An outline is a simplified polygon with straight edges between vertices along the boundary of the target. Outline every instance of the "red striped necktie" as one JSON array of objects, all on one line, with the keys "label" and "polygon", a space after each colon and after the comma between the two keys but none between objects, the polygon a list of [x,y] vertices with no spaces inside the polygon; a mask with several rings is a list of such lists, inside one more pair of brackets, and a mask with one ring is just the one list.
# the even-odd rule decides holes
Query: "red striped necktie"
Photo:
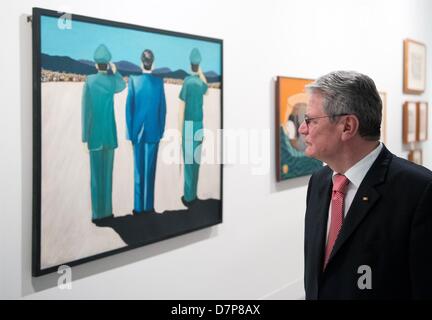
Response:
[{"label": "red striped necktie", "polygon": [[328,239],[327,245],[325,251],[324,270],[326,266],[335,243],[341,229],[344,216],[344,199],[346,191],[349,181],[345,176],[340,174],[336,174],[333,179],[333,188],[331,204],[331,221]]}]

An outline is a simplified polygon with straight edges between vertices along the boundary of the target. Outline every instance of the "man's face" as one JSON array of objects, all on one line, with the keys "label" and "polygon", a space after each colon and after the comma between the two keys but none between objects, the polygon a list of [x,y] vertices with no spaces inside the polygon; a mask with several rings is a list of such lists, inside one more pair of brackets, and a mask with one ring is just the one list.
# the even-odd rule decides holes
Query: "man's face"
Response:
[{"label": "man's face", "polygon": [[338,131],[340,129],[337,123],[332,123],[326,113],[324,112],[323,105],[324,100],[321,94],[317,93],[311,93],[308,97],[308,102],[305,116],[310,119],[308,126],[304,120],[298,130],[300,134],[304,136],[306,147],[304,152],[307,156],[315,158],[325,162],[337,156],[340,139],[339,139],[340,135]]}]

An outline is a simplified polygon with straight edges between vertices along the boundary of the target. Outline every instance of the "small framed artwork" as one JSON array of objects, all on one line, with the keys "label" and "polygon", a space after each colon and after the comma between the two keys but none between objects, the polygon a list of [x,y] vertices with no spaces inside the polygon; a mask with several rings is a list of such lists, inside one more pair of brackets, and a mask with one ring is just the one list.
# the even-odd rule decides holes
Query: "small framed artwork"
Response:
[{"label": "small framed artwork", "polygon": [[222,88],[223,70],[222,66],[223,40],[187,34],[37,8],[33,8],[33,148],[33,277],[56,271],[60,265],[72,266],[118,253],[219,224],[222,220],[222,165],[218,160],[221,156],[218,134],[222,128]]},{"label": "small framed artwork", "polygon": [[404,39],[404,70],[403,91],[404,93],[413,94],[420,94],[425,91],[426,83],[426,48],[425,44],[409,39]]},{"label": "small framed artwork", "polygon": [[428,136],[428,103],[426,102],[418,102],[417,105],[417,141],[423,141],[427,140]]},{"label": "small framed artwork", "polygon": [[408,155],[408,160],[415,163],[419,165],[422,165],[422,151],[421,149],[417,149],[415,150],[411,150]]},{"label": "small framed artwork", "polygon": [[305,86],[314,81],[310,79],[306,79],[278,76],[276,86],[276,134],[275,138],[276,142],[276,173],[277,181],[280,181],[310,174],[322,167],[322,162],[318,160],[308,157],[304,153],[306,146],[303,136],[299,134],[298,129],[304,121],[307,103],[307,96],[305,92]]},{"label": "small framed artwork", "polygon": [[385,144],[386,143],[387,131],[387,120],[386,122],[387,116],[387,94],[384,92],[379,92],[380,97],[382,101],[382,113],[381,130],[381,134],[380,141],[384,143]]},{"label": "small framed artwork", "polygon": [[413,142],[415,142],[417,137],[417,103],[415,102],[405,102],[403,106],[403,143],[407,144]]}]

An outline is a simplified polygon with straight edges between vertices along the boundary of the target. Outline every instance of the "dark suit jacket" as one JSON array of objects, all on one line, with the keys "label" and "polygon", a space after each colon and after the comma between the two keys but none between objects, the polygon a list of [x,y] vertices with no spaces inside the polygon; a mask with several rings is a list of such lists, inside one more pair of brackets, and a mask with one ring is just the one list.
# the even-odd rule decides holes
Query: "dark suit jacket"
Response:
[{"label": "dark suit jacket", "polygon": [[[332,188],[332,170],[327,166],[312,175],[308,187],[305,223],[305,283],[306,299],[397,299],[432,298],[432,172],[421,166],[411,163],[392,154],[384,147],[366,175],[358,190],[346,216],[326,269],[323,272],[323,262],[328,213]],[[358,273],[358,268],[364,264],[371,268],[372,289],[359,289],[358,280],[365,272]]]}]

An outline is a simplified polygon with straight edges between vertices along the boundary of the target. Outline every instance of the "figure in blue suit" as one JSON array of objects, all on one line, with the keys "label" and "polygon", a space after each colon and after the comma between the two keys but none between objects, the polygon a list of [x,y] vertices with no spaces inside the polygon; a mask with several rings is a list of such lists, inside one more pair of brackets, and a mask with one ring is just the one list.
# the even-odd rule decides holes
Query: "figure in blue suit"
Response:
[{"label": "figure in blue suit", "polygon": [[147,49],[141,55],[143,74],[138,76],[130,76],[128,84],[128,93],[126,105],[126,119],[128,139],[132,142],[134,153],[134,206],[133,213],[137,214],[154,211],[154,191],[156,164],[159,142],[164,133],[166,114],[166,104],[163,80],[151,74],[154,60],[154,55],[152,51]]},{"label": "figure in blue suit", "polygon": [[102,44],[95,50],[94,59],[98,73],[87,77],[83,87],[82,102],[82,142],[86,143],[90,154],[91,184],[92,221],[112,216],[112,176],[114,156],[114,150],[118,147],[116,126],[114,110],[114,94],[122,91],[127,86],[120,73],[116,72],[116,66],[112,63],[110,63],[113,74],[108,74],[108,64],[112,58],[108,48]]}]

